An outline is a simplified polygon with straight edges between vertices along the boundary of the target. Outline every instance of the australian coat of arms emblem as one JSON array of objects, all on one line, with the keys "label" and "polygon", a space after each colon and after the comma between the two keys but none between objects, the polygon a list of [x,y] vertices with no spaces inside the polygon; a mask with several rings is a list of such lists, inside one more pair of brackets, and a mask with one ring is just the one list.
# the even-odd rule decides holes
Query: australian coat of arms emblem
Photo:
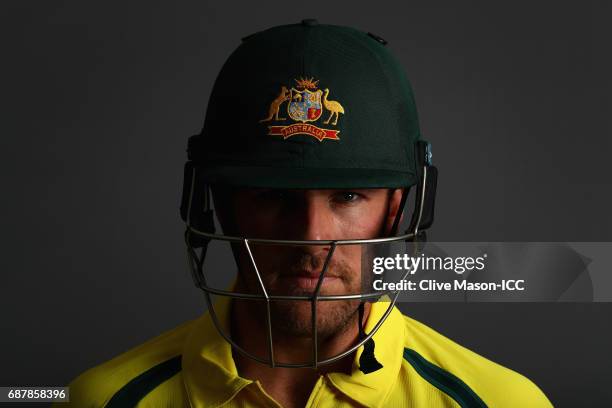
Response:
[{"label": "australian coat of arms emblem", "polygon": [[286,125],[272,125],[268,127],[268,135],[281,136],[285,139],[298,134],[309,135],[320,141],[324,139],[339,140],[338,130],[317,127],[313,122],[317,122],[323,115],[325,110],[329,112],[322,124],[336,126],[340,115],[345,113],[343,106],[337,101],[328,99],[329,89],[321,90],[317,88],[319,81],[312,78],[301,78],[296,80],[296,86],[289,89],[285,86],[281,87],[280,93],[270,104],[267,117],[259,122],[286,121],[287,117],[282,117],[281,108],[287,102],[286,113],[290,119],[297,123]]}]

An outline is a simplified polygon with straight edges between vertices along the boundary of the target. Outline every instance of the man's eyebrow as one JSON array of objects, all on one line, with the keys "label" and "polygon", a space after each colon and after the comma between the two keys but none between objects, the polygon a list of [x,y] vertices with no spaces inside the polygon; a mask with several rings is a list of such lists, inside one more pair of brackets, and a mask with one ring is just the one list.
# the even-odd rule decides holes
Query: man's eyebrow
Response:
[{"label": "man's eyebrow", "polygon": [[385,191],[383,190],[392,191],[392,189],[376,188],[343,188],[341,189],[335,189],[334,191],[346,192],[369,193],[375,193],[379,191]]}]

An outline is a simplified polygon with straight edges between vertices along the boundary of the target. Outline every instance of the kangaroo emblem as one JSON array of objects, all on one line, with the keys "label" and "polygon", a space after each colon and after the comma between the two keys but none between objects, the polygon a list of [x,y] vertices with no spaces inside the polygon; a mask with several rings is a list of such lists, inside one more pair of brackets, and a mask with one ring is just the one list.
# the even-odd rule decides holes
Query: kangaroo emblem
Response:
[{"label": "kangaroo emblem", "polygon": [[281,120],[285,120],[287,118],[279,118],[279,110],[282,103],[289,99],[290,93],[286,86],[282,86],[281,93],[274,99],[270,105],[268,113],[268,117],[259,121],[260,123],[270,121],[273,119],[277,121]]}]

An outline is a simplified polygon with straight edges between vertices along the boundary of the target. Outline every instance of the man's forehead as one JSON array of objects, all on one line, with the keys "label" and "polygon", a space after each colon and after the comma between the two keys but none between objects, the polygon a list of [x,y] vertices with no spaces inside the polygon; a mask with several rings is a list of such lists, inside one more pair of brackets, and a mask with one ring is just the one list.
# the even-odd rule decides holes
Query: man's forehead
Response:
[{"label": "man's forehead", "polygon": [[[367,194],[367,193],[374,194],[382,192],[390,191],[393,189],[385,188],[344,188],[322,189],[311,189],[289,188],[277,188],[255,187],[233,186],[224,186],[220,187],[215,187],[222,191],[234,193],[253,194],[268,192],[285,192],[304,195],[326,195],[341,192],[353,192]],[[214,185],[212,190],[215,190]]]},{"label": "man's forehead", "polygon": [[306,193],[327,193],[341,191],[361,191],[365,192],[370,191],[374,192],[388,190],[387,188],[337,188],[315,189],[293,188],[263,188],[245,187],[244,187],[238,189],[246,191],[257,191],[255,192],[264,191],[286,191]]}]

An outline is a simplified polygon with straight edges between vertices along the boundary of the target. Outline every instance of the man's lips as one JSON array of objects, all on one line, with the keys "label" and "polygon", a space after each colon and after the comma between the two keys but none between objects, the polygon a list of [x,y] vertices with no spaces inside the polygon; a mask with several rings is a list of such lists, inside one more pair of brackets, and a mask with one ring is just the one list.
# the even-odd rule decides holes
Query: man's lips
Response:
[{"label": "man's lips", "polygon": [[[291,282],[293,285],[304,288],[311,289],[317,288],[316,287],[320,277],[320,272],[308,271],[299,271],[299,272],[281,275],[281,279],[287,282]],[[322,285],[329,284],[340,280],[340,278],[333,274],[328,271],[325,275],[323,279]]]},{"label": "man's lips", "polygon": [[[281,275],[284,277],[301,277],[318,279],[321,275],[321,271],[316,270],[308,270],[303,269],[294,271]],[[338,275],[329,268],[325,274],[325,278],[338,278]]]}]

